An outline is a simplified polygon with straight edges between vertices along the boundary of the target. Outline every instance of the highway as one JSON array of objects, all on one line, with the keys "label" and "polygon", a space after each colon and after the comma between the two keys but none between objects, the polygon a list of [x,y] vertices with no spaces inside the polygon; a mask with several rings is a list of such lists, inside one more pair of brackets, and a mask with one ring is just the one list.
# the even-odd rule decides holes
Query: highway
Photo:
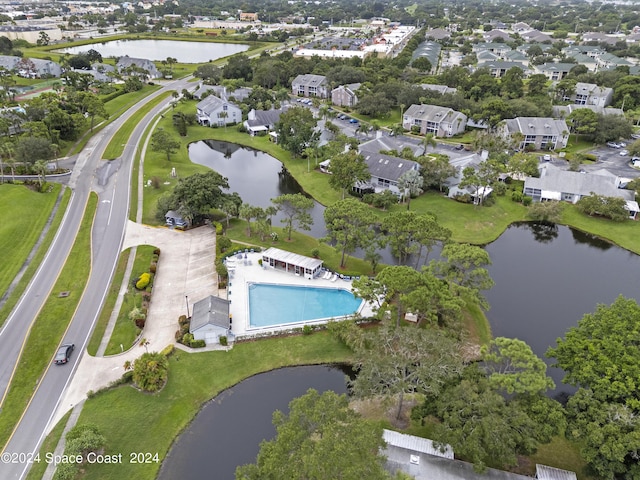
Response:
[{"label": "highway", "polygon": [[[109,162],[102,160],[102,154],[116,132],[136,110],[163,92],[175,90],[180,91],[190,85],[186,78],[164,84],[162,88],[145,98],[95,135],[79,155],[69,182],[72,192],[68,208],[57,234],[36,274],[0,332],[0,349],[3,353],[3,361],[0,367],[0,394],[4,396],[30,327],[49,295],[60,293],[52,290],[77,235],[90,193],[94,191],[99,195],[99,201],[92,233],[92,270],[84,292],[72,292],[72,296],[82,294],[78,308],[64,336],[63,343],[75,343],[76,347],[69,364],[62,366],[50,365],[36,386],[33,397],[0,457],[0,479],[24,479],[41,444],[50,421],[83,353],[98,316],[112,277],[121,248],[128,214],[132,164],[138,144],[146,128],[157,114],[168,106],[170,99],[153,108],[135,128],[120,159]],[[52,348],[51,359],[55,352]]]}]

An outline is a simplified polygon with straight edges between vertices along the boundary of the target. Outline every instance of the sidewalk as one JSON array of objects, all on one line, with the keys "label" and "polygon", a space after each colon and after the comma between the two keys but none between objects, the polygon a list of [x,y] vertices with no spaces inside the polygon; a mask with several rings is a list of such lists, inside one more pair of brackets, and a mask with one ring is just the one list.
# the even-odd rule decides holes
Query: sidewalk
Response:
[{"label": "sidewalk", "polygon": [[[152,245],[160,248],[161,252],[152,297],[144,330],[141,335],[149,341],[148,351],[160,351],[168,345],[175,342],[175,333],[178,328],[178,317],[186,313],[186,305],[187,297],[191,308],[194,302],[212,294],[217,294],[217,276],[215,272],[215,232],[209,225],[191,230],[181,231],[146,226],[128,221],[123,250],[138,245]],[[84,352],[72,381],[67,389],[48,428],[53,428],[66,412],[85,399],[88,391],[98,391],[123,375],[125,361],[133,361],[146,351],[142,348],[135,346],[121,354],[107,357],[93,357]]]}]

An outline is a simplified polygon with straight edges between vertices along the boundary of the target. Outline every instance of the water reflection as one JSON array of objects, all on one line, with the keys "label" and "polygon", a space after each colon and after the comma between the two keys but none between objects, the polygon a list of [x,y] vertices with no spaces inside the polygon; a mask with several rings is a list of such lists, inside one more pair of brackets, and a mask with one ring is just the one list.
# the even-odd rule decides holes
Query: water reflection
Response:
[{"label": "water reflection", "polygon": [[551,242],[558,237],[558,225],[553,223],[545,222],[528,222],[523,224],[530,229],[536,241],[542,243],[547,243]]},{"label": "water reflection", "polygon": [[[486,247],[493,263],[488,269],[496,285],[485,294],[492,308],[487,313],[494,336],[518,338],[528,343],[536,354],[551,363],[550,359],[544,357],[546,351],[587,313],[593,312],[598,304],[611,304],[619,294],[629,298],[640,298],[637,286],[640,280],[640,257],[621,248],[563,226],[557,226],[553,235],[543,235],[541,242],[538,226],[527,224],[516,224],[509,227],[500,238]],[[558,386],[556,393],[574,390],[562,384],[563,372],[558,369],[550,369],[549,373]]]}]

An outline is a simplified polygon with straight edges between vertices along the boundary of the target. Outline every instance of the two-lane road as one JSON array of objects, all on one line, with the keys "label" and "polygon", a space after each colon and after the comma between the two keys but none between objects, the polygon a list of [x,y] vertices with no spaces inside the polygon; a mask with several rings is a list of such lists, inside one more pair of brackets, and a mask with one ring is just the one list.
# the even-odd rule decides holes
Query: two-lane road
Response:
[{"label": "two-lane road", "polygon": [[78,308],[64,337],[64,343],[76,343],[76,348],[69,364],[62,366],[51,365],[39,382],[29,405],[0,457],[0,479],[19,479],[25,476],[31,464],[21,461],[37,452],[64,390],[68,384],[82,354],[100,311],[104,297],[109,286],[121,247],[128,213],[132,162],[138,144],[148,124],[169,102],[163,102],[152,110],[136,127],[120,160],[109,162],[102,161],[102,154],[116,131],[137,109],[164,91],[171,90],[179,91],[189,86],[187,80],[179,80],[165,85],[162,89],[144,99],[96,135],[79,155],[70,183],[74,193],[59,231],[36,275],[0,333],[0,349],[3,353],[3,361],[0,370],[0,388],[6,389],[30,326],[52,289],[76,237],[90,192],[95,190],[100,197],[92,234],[92,271]]}]

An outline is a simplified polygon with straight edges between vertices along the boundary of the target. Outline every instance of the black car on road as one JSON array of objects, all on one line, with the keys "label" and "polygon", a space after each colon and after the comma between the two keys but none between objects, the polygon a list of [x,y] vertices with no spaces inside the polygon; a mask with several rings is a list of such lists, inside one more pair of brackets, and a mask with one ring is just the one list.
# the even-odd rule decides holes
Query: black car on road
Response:
[{"label": "black car on road", "polygon": [[55,356],[54,361],[55,364],[59,365],[68,363],[72,352],[75,346],[74,344],[62,344],[59,348]]}]

